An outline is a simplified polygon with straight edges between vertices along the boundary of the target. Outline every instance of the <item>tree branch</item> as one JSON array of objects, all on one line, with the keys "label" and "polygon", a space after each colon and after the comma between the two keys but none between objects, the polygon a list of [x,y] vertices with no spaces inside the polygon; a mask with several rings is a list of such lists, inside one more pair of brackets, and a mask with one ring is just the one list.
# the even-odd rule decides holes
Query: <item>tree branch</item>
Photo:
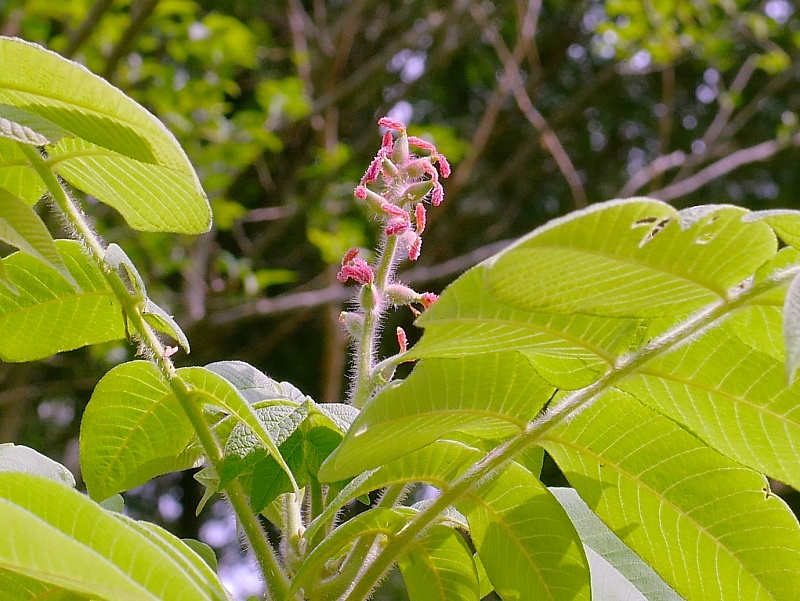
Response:
[{"label": "tree branch", "polygon": [[[328,304],[345,302],[351,299],[356,291],[352,288],[336,284],[314,290],[288,294],[272,298],[262,298],[255,301],[237,306],[228,310],[219,311],[210,316],[210,321],[215,325],[224,325],[234,323],[251,317],[272,315],[310,309]],[[445,278],[462,272],[467,268],[495,254],[512,242],[511,240],[505,240],[480,247],[472,251],[431,267],[419,266],[399,274],[398,279],[408,284],[422,283]]]},{"label": "tree branch", "polygon": [[770,140],[735,152],[709,165],[692,176],[656,191],[649,193],[651,197],[667,201],[684,196],[693,192],[710,182],[746,164],[767,160],[781,150],[793,145],[800,146],[800,134],[796,134],[790,141]]},{"label": "tree branch", "polygon": [[112,5],[114,0],[97,0],[91,7],[88,14],[80,26],[71,33],[69,37],[67,47],[62,53],[64,57],[71,58],[89,37],[99,23],[102,17]]},{"label": "tree branch", "polygon": [[470,13],[475,21],[483,28],[484,33],[492,43],[503,65],[504,73],[504,82],[509,88],[513,94],[518,106],[524,115],[539,133],[543,144],[555,161],[570,188],[576,208],[586,207],[588,203],[581,179],[566,151],[557,136],[544,117],[533,104],[526,91],[516,63],[512,54],[505,45],[497,30],[488,20],[486,16],[480,8],[474,5],[470,9]]}]

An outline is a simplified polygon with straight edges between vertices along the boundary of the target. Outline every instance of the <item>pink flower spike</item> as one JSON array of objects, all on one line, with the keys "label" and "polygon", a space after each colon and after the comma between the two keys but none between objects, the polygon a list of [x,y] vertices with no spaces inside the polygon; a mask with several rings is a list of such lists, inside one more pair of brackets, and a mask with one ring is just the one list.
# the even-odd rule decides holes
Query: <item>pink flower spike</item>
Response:
[{"label": "pink flower spike", "polygon": [[385,127],[388,129],[396,131],[400,133],[404,133],[406,129],[405,125],[403,123],[388,117],[384,117],[378,120],[378,125]]},{"label": "pink flower spike", "polygon": [[360,249],[358,248],[352,248],[345,254],[342,260],[342,265],[345,265],[349,263],[358,256]]},{"label": "pink flower spike", "polygon": [[339,282],[344,283],[351,279],[362,285],[366,285],[371,284],[374,280],[374,274],[367,262],[360,258],[356,258],[343,265],[337,276]]},{"label": "pink flower spike", "polygon": [[386,213],[394,217],[404,217],[408,218],[406,211],[398,206],[388,202],[381,203],[381,209]]},{"label": "pink flower spike", "polygon": [[425,309],[429,308],[432,304],[438,300],[438,295],[430,292],[426,292],[421,295],[420,303],[422,304]]},{"label": "pink flower spike", "polygon": [[367,197],[368,191],[367,193],[367,188],[363,185],[359,185],[355,188],[354,192],[354,196],[359,199],[364,201]]},{"label": "pink flower spike", "polygon": [[445,157],[441,154],[437,154],[436,159],[439,165],[439,169],[443,178],[449,178],[451,174],[451,167],[449,163]]},{"label": "pink flower spike", "polygon": [[433,206],[438,206],[443,202],[444,192],[442,186],[437,182],[432,192],[431,198],[431,202]]},{"label": "pink flower spike", "polygon": [[360,183],[362,185],[375,182],[380,172],[382,159],[382,157],[379,153],[379,155],[375,157],[367,169]]},{"label": "pink flower spike", "polygon": [[388,220],[385,230],[386,234],[390,236],[401,234],[409,230],[410,224],[407,216],[399,217],[393,217]]},{"label": "pink flower spike", "polygon": [[415,261],[419,258],[421,251],[422,242],[422,238],[417,235],[411,245],[409,249],[409,260]]},{"label": "pink flower spike", "polygon": [[422,150],[428,151],[432,153],[432,154],[436,154],[436,150],[435,146],[431,143],[425,140],[418,137],[413,136],[409,136],[408,141],[409,145],[413,146]]},{"label": "pink flower spike", "polygon": [[381,149],[383,150],[385,156],[391,153],[393,149],[394,140],[391,131],[386,131],[383,136],[381,145]]},{"label": "pink flower spike", "polygon": [[402,327],[396,327],[396,334],[399,347],[401,353],[405,353],[407,350],[407,335]]},{"label": "pink flower spike", "polygon": [[422,203],[418,203],[415,208],[415,232],[419,235],[421,235],[425,229],[426,225],[426,211]]}]

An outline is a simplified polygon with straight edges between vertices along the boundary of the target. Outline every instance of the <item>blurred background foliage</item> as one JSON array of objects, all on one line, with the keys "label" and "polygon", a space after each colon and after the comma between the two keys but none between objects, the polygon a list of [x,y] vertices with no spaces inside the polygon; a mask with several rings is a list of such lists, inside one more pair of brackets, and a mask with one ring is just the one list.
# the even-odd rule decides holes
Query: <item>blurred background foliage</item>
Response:
[{"label": "blurred background foliage", "polygon": [[[156,114],[185,147],[212,202],[214,230],[198,238],[132,233],[114,211],[88,197],[85,206],[104,237],[123,246],[139,266],[156,301],[171,310],[189,335],[194,353],[177,364],[201,364],[220,359],[244,359],[277,379],[290,381],[318,400],[341,400],[348,352],[337,318],[353,291],[334,280],[340,256],[352,246],[373,247],[377,232],[351,193],[380,142],[376,119],[387,114],[408,123],[412,134],[432,139],[454,166],[443,206],[431,212],[423,256],[401,276],[408,284],[437,292],[463,270],[546,220],[594,202],[620,196],[647,195],[684,205],[733,202],[754,209],[799,207],[800,11],[790,0],[483,0],[275,0],[0,0],[0,33],[43,44],[106,77]],[[78,475],[77,439],[80,416],[95,383],[110,366],[132,357],[135,349],[112,343],[25,365],[0,364],[0,441],[22,442],[64,462]],[[181,536],[201,536],[228,554],[236,552],[235,527],[218,504],[195,519],[198,487],[189,474],[162,478],[128,495],[129,511],[166,525]],[[227,578],[247,593],[250,571],[229,557]],[[387,330],[402,323],[415,338],[410,312],[399,312]],[[798,495],[775,482],[775,490],[798,509]],[[553,483],[560,478],[551,465],[545,475]]]}]

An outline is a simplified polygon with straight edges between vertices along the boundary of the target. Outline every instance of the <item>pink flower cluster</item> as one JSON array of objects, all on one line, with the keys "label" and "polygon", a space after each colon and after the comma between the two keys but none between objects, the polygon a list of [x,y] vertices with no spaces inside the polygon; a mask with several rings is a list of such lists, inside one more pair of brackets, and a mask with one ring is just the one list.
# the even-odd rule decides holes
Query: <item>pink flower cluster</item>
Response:
[{"label": "pink flower cluster", "polygon": [[[377,123],[388,130],[383,134],[381,146],[354,191],[355,197],[365,202],[375,217],[380,220],[386,237],[398,241],[392,247],[414,261],[420,256],[423,233],[426,227],[427,216],[425,202],[437,207],[443,201],[444,192],[440,179],[449,177],[451,172],[449,163],[430,142],[407,134],[405,125],[385,116]],[[438,297],[428,292],[421,294],[406,286],[390,281],[378,282],[375,269],[358,256],[359,249],[351,249],[344,257],[337,278],[342,283],[352,280],[360,285],[372,288],[375,303],[370,305],[378,310],[387,303],[397,306],[408,306],[417,316],[421,311],[413,305],[426,310]],[[343,322],[352,334],[361,328],[363,316],[356,319],[357,314],[347,313]],[[398,333],[398,343],[403,351],[406,345],[404,333]],[[380,273],[393,273],[393,268],[381,268]],[[397,260],[393,249],[391,263]]]}]

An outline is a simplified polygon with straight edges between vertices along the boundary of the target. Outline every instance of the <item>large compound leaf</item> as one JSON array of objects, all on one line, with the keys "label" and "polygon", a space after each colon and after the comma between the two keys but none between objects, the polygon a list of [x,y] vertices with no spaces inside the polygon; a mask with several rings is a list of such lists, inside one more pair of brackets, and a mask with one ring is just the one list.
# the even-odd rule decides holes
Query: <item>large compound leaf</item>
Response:
[{"label": "large compound leaf", "polygon": [[511,463],[497,476],[468,493],[456,506],[467,517],[472,540],[489,578],[502,599],[516,599],[522,601],[590,599],[590,574],[585,554],[578,535],[563,508],[543,484],[527,470],[515,463]]},{"label": "large compound leaf", "polygon": [[583,499],[622,541],[653,567],[666,582],[687,599],[794,600],[800,587],[800,529],[794,516],[779,498],[771,494],[765,478],[718,453],[668,419],[621,392],[611,391],[572,421],[548,433],[544,444]]},{"label": "large compound leaf", "polygon": [[283,472],[289,480],[294,492],[299,493],[298,486],[290,469],[264,425],[259,419],[254,409],[241,394],[236,387],[223,377],[208,369],[200,367],[186,367],[178,370],[178,376],[190,389],[195,398],[203,403],[221,408],[234,417],[248,428],[276,461]]},{"label": "large compound leaf", "polygon": [[47,147],[60,174],[71,183],[117,208],[134,228],[198,234],[208,229],[211,215],[210,207],[192,167],[176,140],[154,116],[114,87],[80,66],[38,46],[17,39],[0,38],[0,64],[8,66],[0,74],[0,104],[10,105],[43,118],[74,137],[64,137],[54,146]]},{"label": "large compound leaf", "polygon": [[578,389],[593,382],[621,357],[673,325],[680,316],[721,298],[775,255],[775,236],[765,223],[742,223],[743,209],[726,206],[701,207],[679,213],[664,203],[646,198],[602,203],[546,224],[501,253],[469,271],[447,288],[438,301],[417,321],[426,333],[408,355],[412,358],[457,357],[509,350],[522,351],[544,379],[561,389]]},{"label": "large compound leaf", "polygon": [[471,552],[464,539],[456,530],[443,525],[434,525],[421,537],[414,542],[410,550],[400,558],[398,564],[404,580],[410,601],[479,601],[479,587],[478,576]]},{"label": "large compound leaf", "polygon": [[538,412],[555,391],[537,373],[521,353],[507,352],[452,359],[423,360],[405,380],[390,384],[368,403],[351,427],[342,443],[323,465],[319,475],[321,481],[333,482],[342,480],[416,450],[454,431],[461,431],[488,438],[498,438],[519,432]]},{"label": "large compound leaf", "polygon": [[487,261],[486,286],[499,301],[519,309],[557,313],[583,313],[603,316],[648,318],[683,314],[726,296],[729,290],[743,281],[775,254],[777,247],[775,236],[767,224],[742,222],[746,209],[729,206],[698,207],[679,213],[665,203],[649,199],[630,199],[599,204],[550,222]]},{"label": "large compound leaf", "polygon": [[30,361],[47,357],[59,352],[93,344],[125,338],[125,329],[121,308],[99,269],[83,251],[78,241],[58,240],[56,245],[63,261],[77,285],[77,289],[54,269],[25,253],[18,252],[3,259],[3,266],[17,293],[0,286],[0,359],[10,362]]},{"label": "large compound leaf", "polygon": [[307,539],[311,539],[320,527],[333,519],[338,511],[350,500],[386,486],[419,482],[424,482],[439,488],[444,488],[467,467],[481,458],[482,452],[461,442],[450,440],[439,440],[427,446],[381,466],[377,469],[361,473],[345,486],[334,499],[327,504],[324,510],[309,526],[304,535]]},{"label": "large compound leaf", "polygon": [[80,447],[82,473],[91,497],[99,501],[143,483],[160,474],[191,467],[200,455],[187,448],[194,432],[188,419],[165,379],[152,362],[135,361],[118,365],[107,373],[97,385],[83,415],[81,426]]},{"label": "large compound leaf", "polygon": [[199,579],[160,544],[75,491],[50,480],[19,473],[0,473],[0,515],[2,519],[4,544],[0,546],[0,568],[15,572],[99,599],[111,601],[227,601],[226,593],[219,583]]},{"label": "large compound leaf", "polygon": [[638,373],[624,380],[618,387],[634,396],[644,403],[678,421],[717,450],[741,463],[795,487],[800,487],[800,465],[792,453],[787,457],[787,450],[800,449],[800,382],[787,387],[783,361],[753,348],[741,341],[735,328],[728,328],[723,325],[712,330],[669,353],[651,360]]},{"label": "large compound leaf", "polygon": [[592,580],[592,597],[594,601],[606,601],[646,599],[648,601],[683,601],[681,597],[658,576],[653,569],[621,541],[589,508],[573,488],[551,488],[550,490],[565,509],[574,525],[587,552]]}]

